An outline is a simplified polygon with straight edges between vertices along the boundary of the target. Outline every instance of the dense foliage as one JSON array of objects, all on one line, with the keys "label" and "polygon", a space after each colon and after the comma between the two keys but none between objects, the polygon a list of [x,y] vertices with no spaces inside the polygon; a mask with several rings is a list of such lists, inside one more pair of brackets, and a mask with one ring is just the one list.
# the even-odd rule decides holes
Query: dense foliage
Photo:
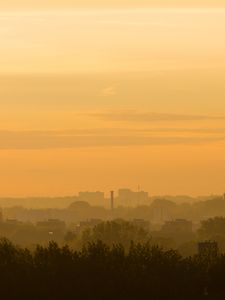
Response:
[{"label": "dense foliage", "polygon": [[48,247],[37,246],[33,252],[17,247],[6,240],[0,240],[0,286],[2,299],[82,299],[115,300],[150,299],[158,300],[169,299],[173,300],[192,299],[224,299],[225,293],[224,277],[225,273],[225,255],[209,258],[197,256],[183,258],[174,250],[165,251],[148,243],[142,244],[131,244],[129,251],[125,251],[123,246],[117,245],[110,247],[99,241],[95,243],[90,243],[80,251],[71,250],[66,246],[61,248],[54,242],[50,243]]},{"label": "dense foliage", "polygon": [[213,218],[210,218],[201,222],[201,227],[199,230],[199,235],[204,238],[211,238],[215,236],[218,236],[225,237],[225,217],[217,217]]},{"label": "dense foliage", "polygon": [[[100,240],[105,244],[109,246],[113,246],[115,244],[121,244],[126,249],[128,249],[131,241],[138,243],[144,243],[151,239],[149,231],[144,229],[129,222],[124,220],[115,220],[113,221],[101,222],[92,228],[88,228],[81,233],[80,244],[83,245],[89,242],[96,242]],[[76,242],[75,245],[76,247]]]}]

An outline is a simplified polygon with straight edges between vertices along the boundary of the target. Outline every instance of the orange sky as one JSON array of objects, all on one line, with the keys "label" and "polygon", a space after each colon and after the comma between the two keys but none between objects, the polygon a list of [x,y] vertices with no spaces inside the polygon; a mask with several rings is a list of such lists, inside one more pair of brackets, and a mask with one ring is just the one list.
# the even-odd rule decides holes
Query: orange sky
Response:
[{"label": "orange sky", "polygon": [[204,7],[209,6],[224,6],[224,0],[19,0],[21,1],[15,0],[7,0],[7,2],[4,0],[0,0],[0,6],[5,7],[10,7],[11,9],[15,8],[28,7],[36,7],[34,8],[40,7],[45,8],[49,7],[52,8],[69,6],[72,7],[84,7],[88,8],[93,7],[123,7],[128,8],[136,6],[136,7],[141,6],[164,6],[168,7],[175,6],[200,6]]},{"label": "orange sky", "polygon": [[[79,1],[71,1],[75,8],[69,10],[66,1],[61,10],[56,4],[40,3],[22,1],[20,7],[10,0],[6,8],[0,0],[0,40],[0,63],[1,67],[0,82],[0,177],[1,183],[0,196],[55,195],[73,194],[81,190],[101,190],[108,191],[122,186],[137,189],[138,185],[152,194],[195,194],[224,193],[225,143],[225,10],[217,7],[223,2],[214,0],[214,7],[209,8],[200,1],[189,7],[176,7],[177,0],[171,6],[158,8],[153,7],[154,1],[143,1],[134,9],[126,1],[115,3],[113,8],[108,8],[96,0],[94,9],[86,0],[86,8],[78,8]],[[143,9],[143,4],[148,4],[147,8]]]}]

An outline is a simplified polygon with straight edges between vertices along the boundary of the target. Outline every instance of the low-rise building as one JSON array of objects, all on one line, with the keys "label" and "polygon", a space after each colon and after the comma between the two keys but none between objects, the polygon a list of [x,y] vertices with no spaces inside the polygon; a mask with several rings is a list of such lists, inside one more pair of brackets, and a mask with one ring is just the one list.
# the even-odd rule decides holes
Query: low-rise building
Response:
[{"label": "low-rise building", "polygon": [[184,219],[177,219],[173,221],[166,221],[162,227],[162,231],[165,233],[178,233],[176,234],[183,233],[191,233],[192,231],[192,226],[193,226],[192,222]]}]

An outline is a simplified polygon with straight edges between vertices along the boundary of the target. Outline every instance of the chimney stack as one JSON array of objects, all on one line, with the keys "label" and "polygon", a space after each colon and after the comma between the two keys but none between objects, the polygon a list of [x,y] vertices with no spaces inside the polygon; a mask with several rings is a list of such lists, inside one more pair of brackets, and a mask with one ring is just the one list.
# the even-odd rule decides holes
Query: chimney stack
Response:
[{"label": "chimney stack", "polygon": [[113,212],[114,208],[114,191],[111,191],[111,209]]}]

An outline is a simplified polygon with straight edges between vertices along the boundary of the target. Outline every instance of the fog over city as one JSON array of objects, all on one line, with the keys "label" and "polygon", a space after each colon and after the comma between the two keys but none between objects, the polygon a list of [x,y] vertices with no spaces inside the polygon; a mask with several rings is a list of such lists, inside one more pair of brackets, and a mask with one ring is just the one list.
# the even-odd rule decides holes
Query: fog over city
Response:
[{"label": "fog over city", "polygon": [[5,300],[96,300],[224,300],[225,294],[225,82],[225,0],[6,0],[0,0],[0,284],[1,298]]}]

